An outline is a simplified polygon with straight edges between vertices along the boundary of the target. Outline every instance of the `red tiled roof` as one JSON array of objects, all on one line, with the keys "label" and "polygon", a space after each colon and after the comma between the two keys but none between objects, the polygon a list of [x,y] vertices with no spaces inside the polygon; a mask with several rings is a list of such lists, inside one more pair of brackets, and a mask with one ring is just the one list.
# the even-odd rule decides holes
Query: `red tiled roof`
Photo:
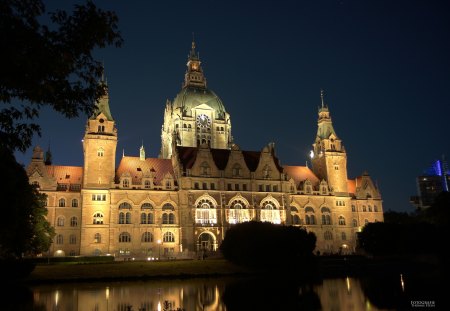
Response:
[{"label": "red tiled roof", "polygon": [[163,179],[165,174],[170,173],[174,178],[174,173],[171,160],[170,159],[150,158],[145,159],[145,161],[141,161],[139,157],[134,157],[126,156],[121,159],[119,166],[116,171],[116,182],[118,182],[120,178],[123,173],[128,172],[132,178],[132,184],[141,184],[141,180],[144,174],[149,173],[152,169],[154,172],[154,183],[158,185],[161,184],[161,180]]},{"label": "red tiled roof", "polygon": [[288,175],[293,178],[297,185],[301,182],[306,180],[307,178],[314,185],[318,184],[319,183],[319,179],[318,178],[308,167],[304,166],[284,166],[284,172]]},{"label": "red tiled roof", "polygon": [[67,184],[82,184],[83,169],[82,167],[74,166],[63,166],[51,165],[47,165],[46,168],[48,175],[56,179],[56,183]]},{"label": "red tiled roof", "polygon": [[348,192],[352,194],[355,194],[356,188],[356,180],[348,180],[347,182]]}]

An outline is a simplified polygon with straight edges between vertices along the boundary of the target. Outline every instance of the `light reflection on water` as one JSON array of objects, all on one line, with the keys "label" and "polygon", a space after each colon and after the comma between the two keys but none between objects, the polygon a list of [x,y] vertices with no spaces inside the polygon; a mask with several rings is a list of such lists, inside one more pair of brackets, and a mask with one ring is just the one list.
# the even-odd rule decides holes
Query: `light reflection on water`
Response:
[{"label": "light reflection on water", "polygon": [[[383,302],[376,301],[378,306],[368,299],[367,290],[371,291],[375,288],[380,288],[380,284],[354,278],[345,278],[327,279],[305,284],[292,283],[279,279],[226,278],[212,279],[164,280],[122,282],[57,284],[33,286],[21,289],[27,291],[30,295],[18,295],[19,298],[10,297],[9,306],[11,310],[69,311],[139,311],[184,310],[188,311],[257,310],[382,310],[394,308]],[[391,284],[384,290],[403,292],[404,288],[404,279],[402,275],[400,283],[397,275],[395,284]],[[380,295],[374,291],[375,295],[369,294],[373,299],[379,300]]]}]

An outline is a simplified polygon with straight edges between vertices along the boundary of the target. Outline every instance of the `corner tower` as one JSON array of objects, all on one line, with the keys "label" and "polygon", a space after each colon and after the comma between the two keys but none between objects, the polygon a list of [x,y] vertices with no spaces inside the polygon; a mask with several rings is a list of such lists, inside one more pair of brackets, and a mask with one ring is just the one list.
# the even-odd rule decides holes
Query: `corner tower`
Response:
[{"label": "corner tower", "polygon": [[[117,141],[117,130],[115,126],[115,121],[110,113],[108,89],[106,94],[98,100],[96,109],[93,114],[88,120],[83,141],[84,162],[83,177],[83,188],[91,188],[104,189],[110,188],[115,176],[115,164]],[[100,83],[107,83],[103,81]]]},{"label": "corner tower", "polygon": [[318,130],[311,154],[313,169],[314,173],[321,179],[326,180],[336,195],[347,196],[348,194],[347,181],[347,161],[346,152],[341,140],[337,135],[333,127],[328,106],[324,102],[324,93],[321,89],[321,106],[318,113]]},{"label": "corner tower", "polygon": [[162,126],[161,141],[161,148],[160,157],[165,158],[171,158],[174,146],[196,147],[203,144],[208,144],[211,148],[220,149],[230,149],[232,143],[230,115],[226,111],[221,99],[211,90],[207,88],[207,84],[196,48],[195,42],[192,42],[191,50],[188,56],[187,68],[181,90],[172,102],[167,99],[164,115],[164,121]]}]

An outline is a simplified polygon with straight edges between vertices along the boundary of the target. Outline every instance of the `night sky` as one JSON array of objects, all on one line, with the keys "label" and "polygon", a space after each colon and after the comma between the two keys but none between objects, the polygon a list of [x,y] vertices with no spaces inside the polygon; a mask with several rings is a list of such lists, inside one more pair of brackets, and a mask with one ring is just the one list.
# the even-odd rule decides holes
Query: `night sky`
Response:
[{"label": "night sky", "polygon": [[[245,150],[260,150],[271,141],[275,142],[276,151],[282,165],[305,165],[317,131],[317,110],[320,103],[320,90],[324,89],[337,135],[342,139],[347,151],[349,177],[353,178],[367,171],[380,187],[385,210],[413,211],[408,198],[416,193],[416,176],[444,154],[450,158],[450,145],[448,136],[450,69],[450,1],[421,0],[333,1],[200,1],[104,1],[95,1],[100,8],[116,11],[119,17],[119,27],[125,42],[121,49],[110,47],[96,52],[97,58],[104,61],[109,88],[111,111],[117,124],[119,138],[117,150],[118,160],[124,150],[126,155],[139,157],[139,148],[143,140],[147,157],[157,157],[160,149],[160,136],[166,99],[173,100],[181,88],[193,32],[208,85],[222,100],[231,117],[233,141]],[[81,166],[83,162],[82,145],[86,116],[70,120],[48,110],[41,114],[42,138],[36,137],[35,143],[46,149],[50,142],[54,164]],[[31,149],[26,153],[16,155],[19,162],[28,164],[31,158]],[[47,1],[49,10],[63,5],[58,1]],[[69,8],[70,1],[65,1],[65,8]]]}]

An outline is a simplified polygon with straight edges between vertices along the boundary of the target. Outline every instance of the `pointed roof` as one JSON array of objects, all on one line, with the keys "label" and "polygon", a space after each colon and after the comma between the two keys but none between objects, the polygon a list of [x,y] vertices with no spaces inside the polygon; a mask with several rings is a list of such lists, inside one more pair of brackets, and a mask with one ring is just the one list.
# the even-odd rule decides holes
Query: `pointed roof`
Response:
[{"label": "pointed roof", "polygon": [[109,102],[109,92],[107,84],[106,79],[103,71],[102,75],[102,78],[100,82],[100,86],[101,84],[105,89],[105,95],[98,99],[96,105],[94,112],[90,118],[92,120],[96,119],[102,112],[109,122],[110,121],[114,121],[114,120],[110,111]]},{"label": "pointed roof", "polygon": [[187,70],[185,74],[185,80],[182,88],[190,87],[194,87],[202,89],[206,89],[206,79],[203,73],[199,56],[199,53],[195,51],[196,44],[195,46],[195,41],[192,41],[191,49],[189,55],[188,54]]},{"label": "pointed roof", "polygon": [[306,166],[290,166],[287,165],[283,166],[285,174],[286,174],[294,180],[297,186],[298,186],[300,182],[307,180],[311,181],[312,184],[315,185],[319,183],[319,179],[313,172],[313,171]]},{"label": "pointed roof", "polygon": [[319,116],[318,121],[318,127],[317,136],[321,139],[327,139],[333,134],[337,139],[336,131],[335,133],[330,115],[328,106],[325,104],[324,99],[324,92],[325,91],[321,90],[321,107],[319,107],[318,116]]}]

